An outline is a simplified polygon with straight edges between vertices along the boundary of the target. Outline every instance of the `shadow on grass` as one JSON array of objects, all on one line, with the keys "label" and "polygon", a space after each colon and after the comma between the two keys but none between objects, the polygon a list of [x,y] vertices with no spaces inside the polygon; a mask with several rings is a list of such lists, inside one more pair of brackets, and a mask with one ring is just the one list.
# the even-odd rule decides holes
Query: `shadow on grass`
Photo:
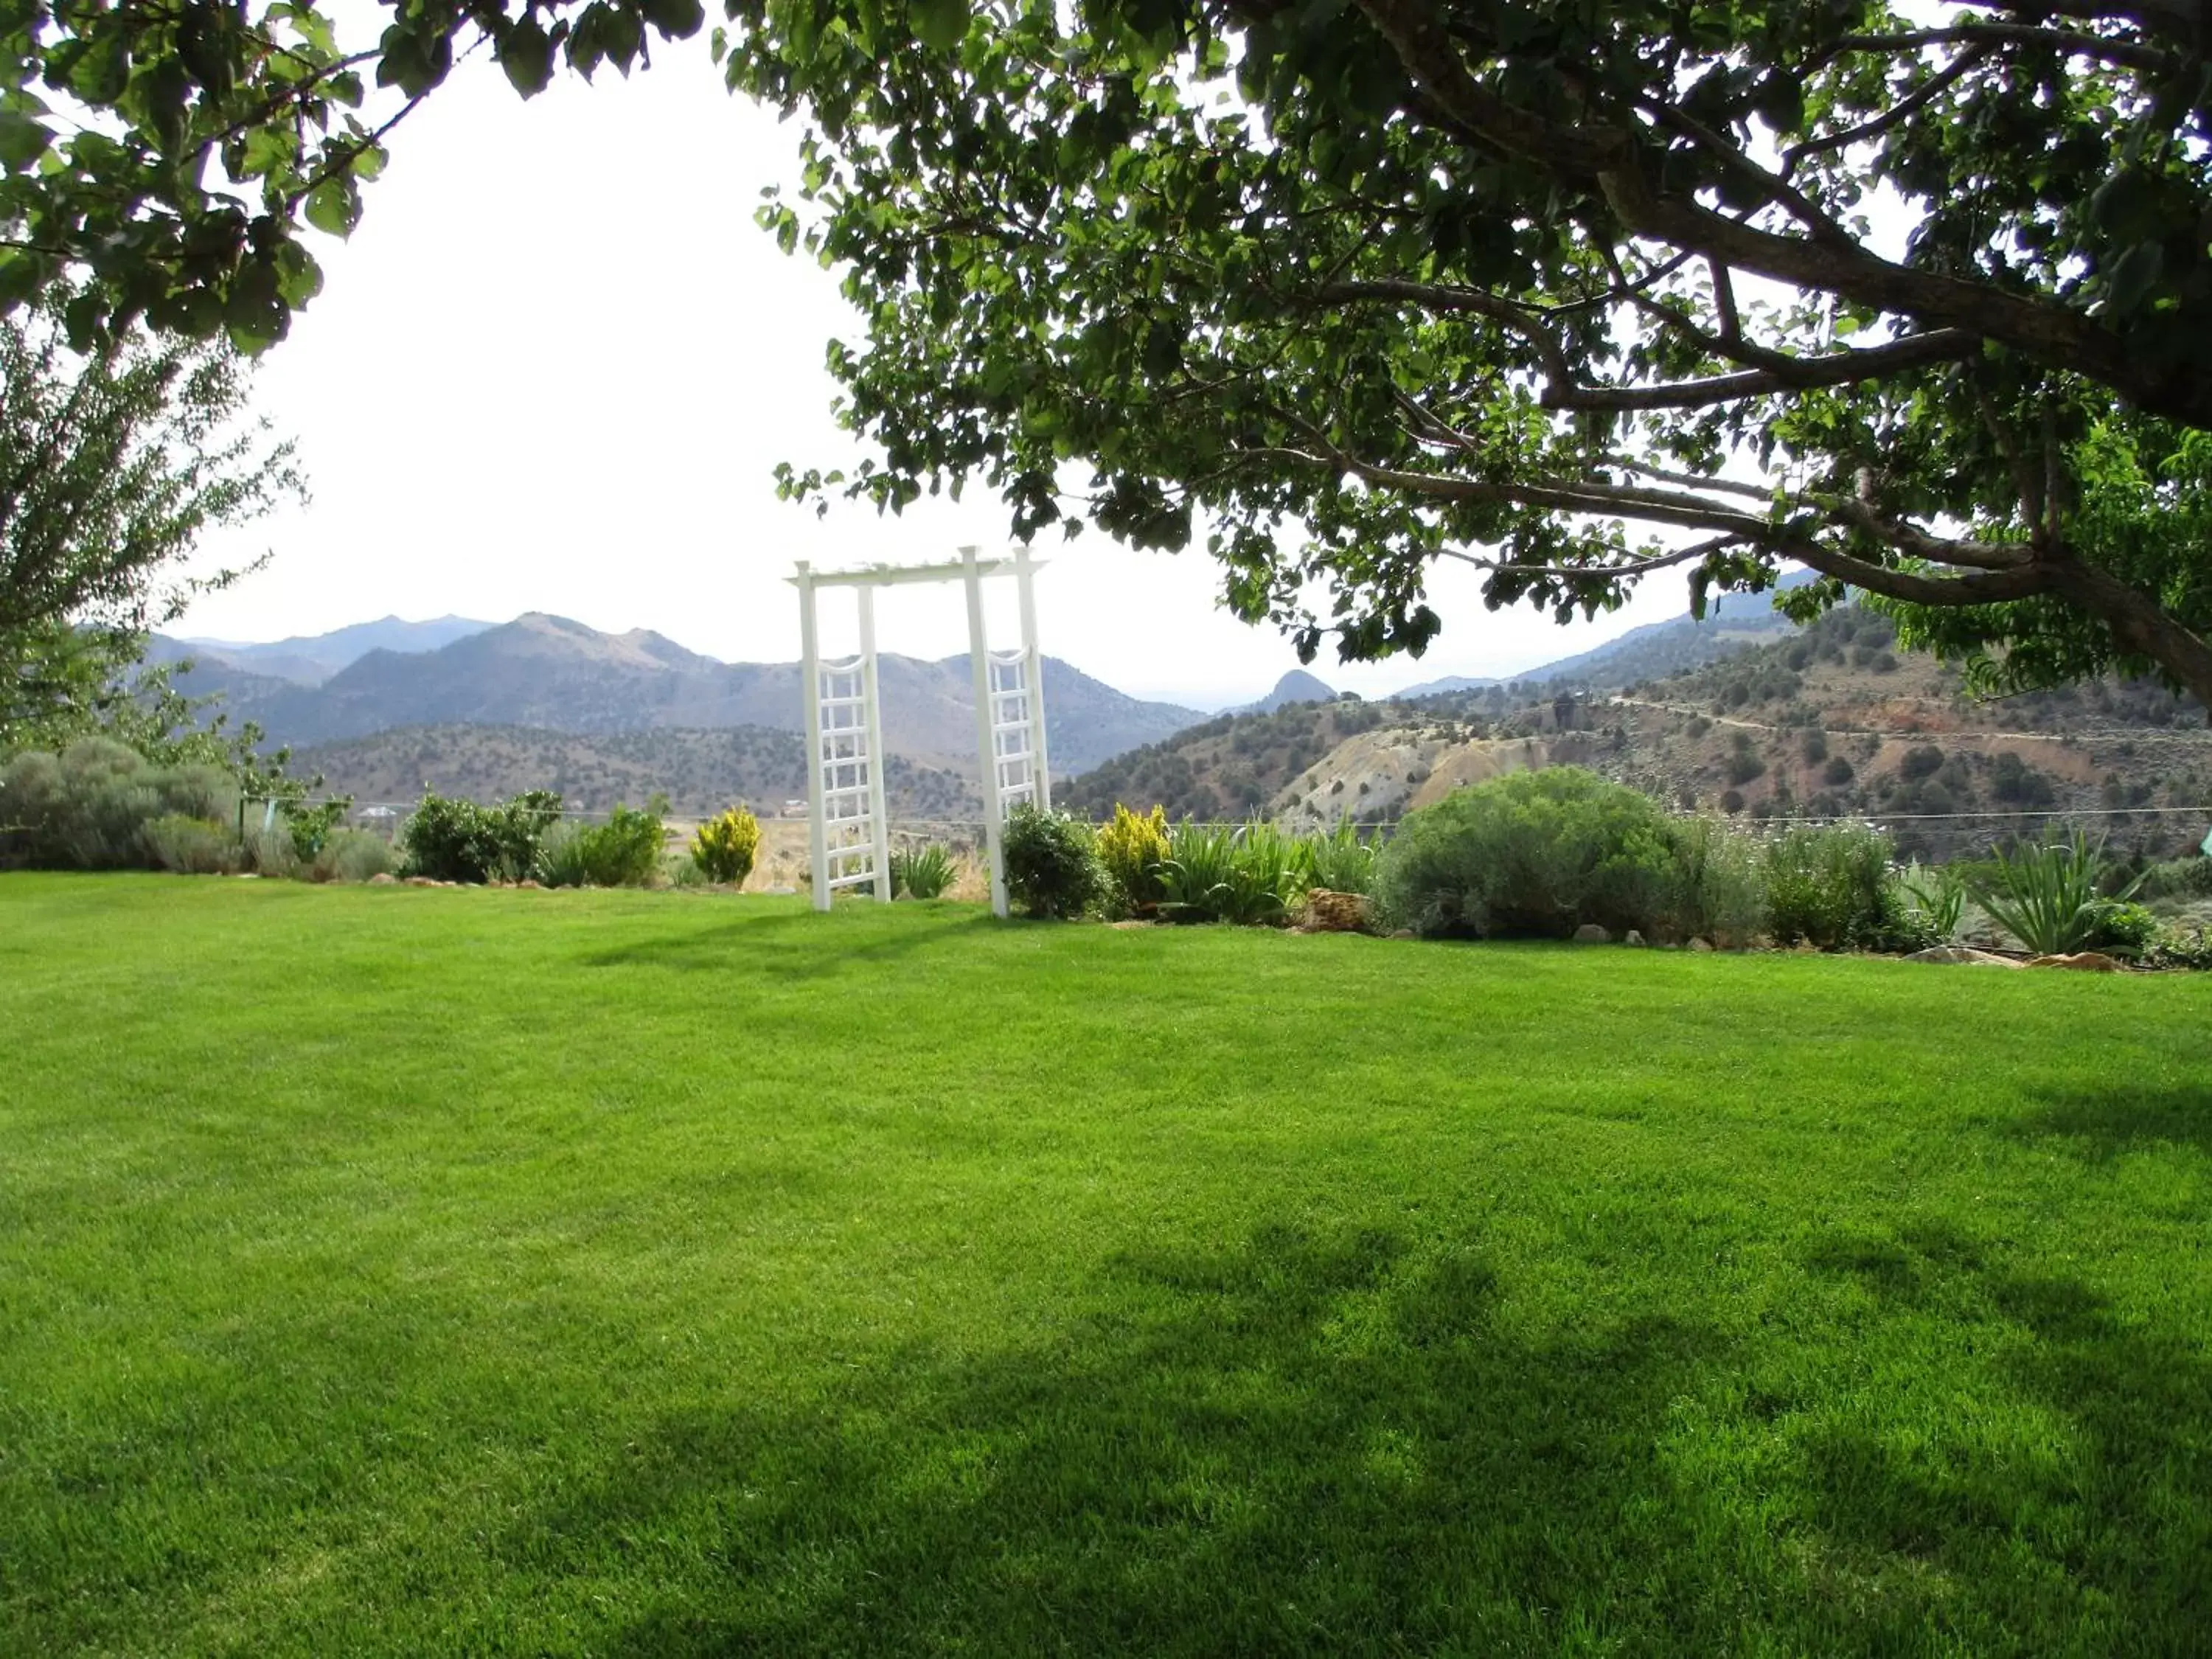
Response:
[{"label": "shadow on grass", "polygon": [[[1324,1232],[1276,1226],[1221,1250],[1162,1250],[1117,1262],[1103,1287],[1111,1309],[1048,1347],[952,1361],[921,1352],[868,1369],[816,1414],[724,1407],[663,1417],[621,1462],[509,1536],[499,1552],[515,1567],[568,1579],[609,1571],[610,1540],[682,1540],[682,1571],[661,1573],[611,1645],[623,1655],[1070,1650],[1158,1653],[1686,1651],[2185,1651],[2206,1623],[2205,1448],[2212,1445],[2212,1374],[2179,1345],[2124,1327],[2092,1295],[2061,1281],[1995,1279],[1955,1238],[1901,1247],[1921,1267],[1871,1267],[1878,1279],[1954,1273],[1984,1279],[2001,1316],[2033,1334],[2001,1382],[2069,1416],[2082,1450],[2069,1470],[1986,1451],[1929,1462],[1849,1416],[1742,1388],[1743,1352],[1710,1328],[1636,1316],[1529,1339],[1499,1317],[1496,1276],[1480,1248],[1415,1249],[1389,1227]],[[1706,1436],[1684,1438],[1682,1412],[1719,1408]]]},{"label": "shadow on grass", "polygon": [[736,919],[707,928],[638,940],[580,956],[582,964],[594,968],[659,967],[678,971],[726,974],[736,969],[791,981],[837,977],[857,965],[900,960],[921,951],[962,945],[975,935],[999,925],[988,913],[837,939],[825,949],[822,929],[837,925],[810,912],[801,915],[777,914]]},{"label": "shadow on grass", "polygon": [[[1810,1517],[1832,1550],[1820,1565],[1862,1586],[1887,1576],[1974,1583],[1988,1601],[1982,1622],[2012,1635],[2009,1648],[2202,1654],[2212,1613],[2212,1370],[2199,1345],[2170,1327],[2122,1317],[2107,1297],[2071,1278],[2013,1273],[1953,1224],[1923,1218],[1887,1237],[1829,1240],[1809,1258],[1815,1273],[1852,1279],[1926,1329],[1947,1320],[1949,1339],[1988,1358],[1973,1409],[1954,1431],[1936,1431],[1915,1412],[1824,1423],[1804,1443]],[[2032,1407],[1984,1439],[1999,1407],[2015,1400]],[[2079,1636],[2104,1620],[2107,1639],[2058,1643],[2061,1632]]]},{"label": "shadow on grass", "polygon": [[[1506,1647],[1537,1642],[1613,1592],[1624,1512],[1664,1498],[1652,1437],[1672,1397],[1718,1350],[1710,1333],[1659,1319],[1635,1320],[1532,1349],[1497,1328],[1493,1273],[1477,1252],[1412,1258],[1390,1231],[1273,1229],[1221,1253],[1164,1251],[1118,1262],[1104,1287],[1116,1309],[1055,1346],[946,1364],[924,1357],[873,1370],[824,1415],[793,1420],[741,1409],[665,1419],[626,1465],[509,1547],[563,1574],[580,1571],[605,1538],[683,1532],[713,1559],[714,1577],[633,1623],[614,1650],[635,1656],[932,1650],[1338,1651],[1460,1642],[1480,1630]],[[1492,1587],[1480,1607],[1463,1599],[1474,1583]]]},{"label": "shadow on grass", "polygon": [[[2119,1077],[2095,1087],[2044,1092],[2031,1110],[2008,1127],[2014,1134],[2026,1138],[2053,1138],[2071,1142],[2090,1158],[2100,1159],[2153,1143],[2183,1146],[2212,1153],[2212,1081],[2145,1086]],[[2208,1045],[2208,1065],[2212,1065],[2212,1045]]]}]

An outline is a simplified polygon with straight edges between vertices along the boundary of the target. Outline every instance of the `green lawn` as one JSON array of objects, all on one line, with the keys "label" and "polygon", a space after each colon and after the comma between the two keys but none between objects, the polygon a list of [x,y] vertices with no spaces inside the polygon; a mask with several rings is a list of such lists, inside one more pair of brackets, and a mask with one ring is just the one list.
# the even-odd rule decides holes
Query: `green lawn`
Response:
[{"label": "green lawn", "polygon": [[1902,963],[1001,924],[958,906],[804,911],[793,901],[0,876],[0,1654],[1204,1652],[2204,1654],[2212,1632],[2212,980],[2009,973]]}]

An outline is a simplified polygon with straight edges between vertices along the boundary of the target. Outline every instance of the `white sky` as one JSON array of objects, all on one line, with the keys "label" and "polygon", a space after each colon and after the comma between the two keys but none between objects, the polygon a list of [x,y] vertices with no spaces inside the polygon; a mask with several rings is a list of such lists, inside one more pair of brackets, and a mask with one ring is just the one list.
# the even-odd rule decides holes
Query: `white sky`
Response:
[{"label": "white sky", "polygon": [[[775,464],[850,467],[860,452],[832,422],[824,343],[860,332],[830,271],[782,254],[751,220],[762,185],[794,177],[799,129],[724,91],[702,40],[659,46],[653,70],[586,86],[568,75],[526,105],[488,60],[467,63],[394,134],[387,173],[364,191],[366,214],[349,243],[316,238],[326,287],[259,371],[256,406],[299,444],[313,501],[208,546],[220,563],[274,550],[268,569],[194,606],[170,631],[242,641],[313,633],[392,613],[416,619],[453,612],[495,622],[546,610],[611,632],[643,626],[725,660],[789,660],[797,655],[796,601],[781,579],[801,556],[823,565],[943,558],[963,542],[1003,548],[1008,517],[988,490],[879,520],[866,505],[836,503],[826,520],[774,496]],[[1202,554],[1139,554],[1091,530],[1073,545],[1040,540],[1039,630],[1044,649],[1132,694],[1211,707],[1256,696],[1297,661],[1283,636],[1238,623],[1218,606],[1215,568]],[[1507,676],[1685,610],[1683,583],[1662,574],[1620,614],[1564,629],[1537,612],[1485,611],[1475,571],[1447,566],[1431,589],[1446,628],[1424,659],[1312,666],[1329,684],[1371,695],[1446,674]],[[907,589],[881,601],[880,647],[930,657],[967,647],[957,590]],[[850,630],[830,599],[824,648],[848,649]],[[1011,639],[1010,593],[994,600],[994,635]]]}]

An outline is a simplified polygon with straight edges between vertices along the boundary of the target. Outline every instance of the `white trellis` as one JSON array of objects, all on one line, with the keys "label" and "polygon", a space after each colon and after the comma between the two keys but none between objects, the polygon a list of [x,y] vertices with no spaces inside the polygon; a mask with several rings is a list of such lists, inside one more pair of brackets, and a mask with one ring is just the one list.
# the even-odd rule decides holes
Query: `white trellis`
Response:
[{"label": "white trellis", "polygon": [[[1010,557],[981,559],[974,547],[963,548],[958,562],[818,573],[801,561],[793,579],[800,599],[803,696],[809,769],[810,856],[815,908],[827,910],[838,890],[870,885],[880,902],[892,898],[873,613],[874,590],[884,586],[957,580],[965,583],[986,847],[993,908],[1000,917],[1008,914],[1001,830],[1007,810],[1023,800],[1050,809],[1049,778],[1042,673],[1031,578],[1040,566],[1024,544]],[[823,586],[855,589],[860,651],[852,658],[825,661],[819,656],[816,593]],[[994,653],[988,647],[982,580],[1004,574],[1016,578],[1022,639],[1018,649]]]}]

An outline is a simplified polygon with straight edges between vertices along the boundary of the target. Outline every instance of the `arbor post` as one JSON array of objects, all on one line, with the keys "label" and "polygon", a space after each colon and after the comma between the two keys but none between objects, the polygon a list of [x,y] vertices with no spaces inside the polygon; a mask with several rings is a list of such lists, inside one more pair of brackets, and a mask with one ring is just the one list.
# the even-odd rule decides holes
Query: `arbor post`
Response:
[{"label": "arbor post", "polygon": [[880,717],[872,587],[863,585],[857,591],[867,762],[874,893],[879,902],[890,903],[894,896],[890,871],[884,775],[884,757]]},{"label": "arbor post", "polygon": [[800,599],[802,698],[807,757],[810,867],[812,902],[816,910],[827,912],[831,907],[823,790],[820,673],[815,586],[809,562],[800,561],[793,578]]},{"label": "arbor post", "polygon": [[1024,663],[1024,678],[1032,729],[1031,738],[1035,781],[1034,798],[1040,811],[1051,811],[1048,754],[1047,744],[1042,664],[1038,641],[1032,580],[1035,566],[1026,541],[1016,550],[1015,567]]},{"label": "arbor post", "polygon": [[1010,914],[1004,867],[1002,816],[987,635],[977,547],[971,545],[961,548],[970,639],[971,671],[975,708],[986,850],[992,908],[1002,919]]}]

